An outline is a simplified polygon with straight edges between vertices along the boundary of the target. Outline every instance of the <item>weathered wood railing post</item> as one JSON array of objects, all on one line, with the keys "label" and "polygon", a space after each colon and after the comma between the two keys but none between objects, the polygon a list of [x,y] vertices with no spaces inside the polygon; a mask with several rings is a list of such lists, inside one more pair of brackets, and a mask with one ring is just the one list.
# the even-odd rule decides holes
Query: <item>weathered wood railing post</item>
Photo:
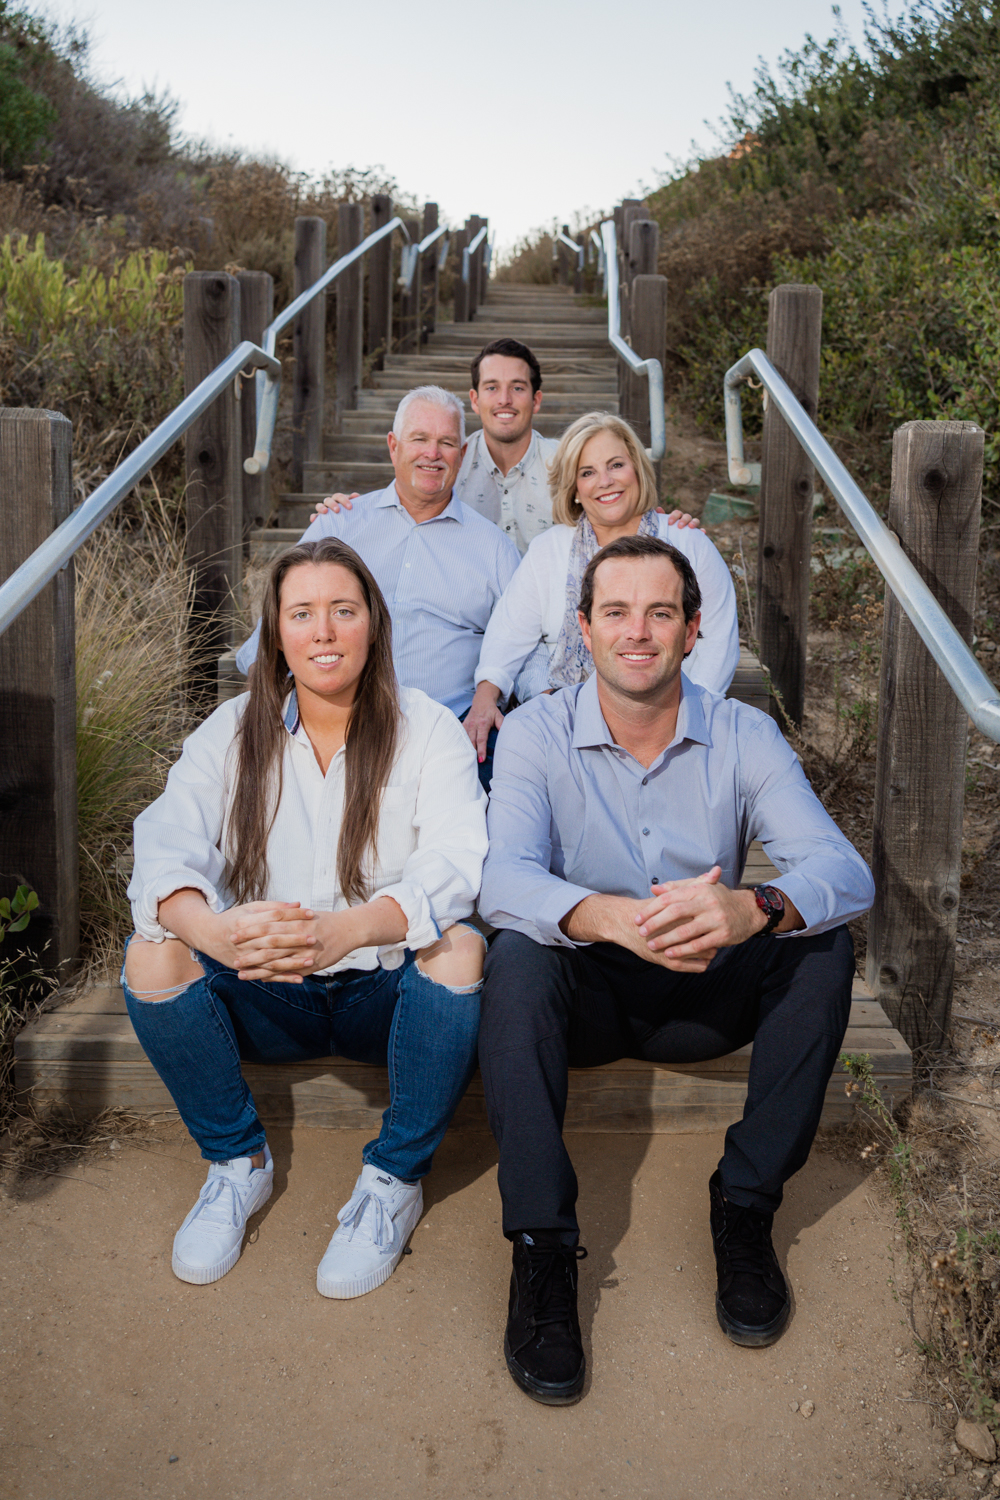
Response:
[{"label": "weathered wood railing post", "polygon": [[[630,224],[626,257],[629,269],[628,312],[628,330],[630,346],[643,358],[655,357],[663,364],[666,342],[666,280],[657,276],[659,237],[659,226],[650,219],[629,217],[635,210],[629,210],[626,216]],[[643,445],[648,447],[650,440],[648,379],[630,370],[623,361],[619,361],[620,411],[625,418],[642,436]],[[641,294],[637,293],[636,282],[639,276],[654,285],[646,286]],[[641,312],[636,302],[640,294],[643,300]],[[662,280],[662,288],[654,284]]]},{"label": "weathered wood railing post", "polygon": [[477,276],[477,306],[481,306],[486,298],[488,287],[488,278],[486,261],[489,219],[480,217],[479,226],[488,231],[476,252]]},{"label": "weathered wood railing post", "polygon": [[[185,434],[186,516],[186,559],[195,576],[192,618],[192,670],[194,690],[210,699],[216,691],[218,657],[236,644],[242,579],[243,547],[242,501],[243,489],[241,418],[232,385],[221,393]],[[236,277],[220,272],[193,272],[184,279],[184,394],[189,394],[233,350],[241,337],[240,288]]]},{"label": "weathered wood railing post", "polygon": [[[401,289],[400,305],[399,347],[401,352],[410,354],[419,352],[419,314],[421,295],[421,269],[418,256],[411,281],[408,286]],[[408,234],[410,247],[417,245],[421,237],[419,220],[412,218],[404,221],[405,227]]]},{"label": "weathered wood railing post", "polygon": [[[269,273],[256,271],[241,271],[236,274],[240,290],[240,338],[261,345],[264,329],[273,319],[274,287],[273,278]],[[242,532],[244,556],[249,555],[250,533],[266,524],[270,511],[269,471],[258,474],[242,473]],[[241,461],[253,455],[256,436],[256,401],[255,380],[251,378],[242,384],[240,410],[242,438]]]},{"label": "weathered wood railing post", "polygon": [[[883,633],[872,863],[877,896],[869,918],[866,978],[888,1015],[913,1049],[937,1049],[945,1042],[950,1018],[960,888],[967,715],[887,587]],[[985,434],[971,423],[923,421],[908,423],[894,435],[889,527],[967,642],[972,639]]]},{"label": "weathered wood railing post", "polygon": [[463,253],[469,242],[469,235],[464,227],[453,236],[453,252],[455,256],[454,285],[454,322],[458,324],[468,321],[469,311],[468,283],[464,281],[462,275]]},{"label": "weathered wood railing post", "polygon": [[[556,240],[556,278],[559,285],[570,286],[572,282],[571,251],[561,239]],[[564,223],[561,227],[563,233],[569,235],[569,225]]]},{"label": "weathered wood railing post", "polygon": [[[646,218],[646,211],[640,200],[628,199],[623,201],[621,219],[621,230],[617,237],[619,273],[620,334],[625,341],[631,343],[631,286],[633,274],[630,250],[632,226],[637,222]],[[618,382],[620,402],[627,402],[631,373],[623,362],[618,361]]]},{"label": "weathered wood railing post", "polygon": [[[804,702],[812,526],[813,467],[775,407],[770,404],[764,416],[760,502],[757,596],[757,626],[760,657],[792,723],[801,724]],[[822,318],[822,292],[818,286],[791,284],[775,287],[769,295],[767,355],[814,422],[817,414]],[[780,720],[780,711],[772,698],[772,714]]]},{"label": "weathered wood railing post", "polygon": [[[439,290],[439,259],[442,242],[439,238],[424,253],[422,270],[423,298],[420,313],[420,344],[422,348],[425,335],[435,331],[437,323]],[[423,207],[423,239],[439,227],[438,204],[428,203]]]},{"label": "weathered wood railing post", "polygon": [[[393,257],[393,236],[387,236],[373,247],[367,256],[370,282],[369,294],[368,352],[373,361],[373,368],[382,370],[385,354],[392,350],[392,323],[393,301],[392,275]],[[371,233],[389,223],[393,215],[393,201],[389,195],[374,195],[371,200]]]},{"label": "weathered wood railing post", "polygon": [[[363,376],[363,315],[364,259],[358,259],[333,282],[336,289],[336,354],[337,364],[336,383],[338,420],[342,412],[356,409]],[[355,248],[364,239],[364,208],[362,203],[340,203],[338,207],[338,258]]]},{"label": "weathered wood railing post", "polygon": [[[482,244],[470,257],[467,319],[471,321],[474,317],[480,302],[480,260]],[[465,222],[468,236],[465,244],[470,245],[485,223],[484,218],[474,214]]]},{"label": "weathered wood railing post", "polygon": [[[321,457],[326,355],[326,291],[318,294],[295,318],[293,328],[292,474],[294,487],[300,491],[303,486],[303,464],[317,461]],[[326,222],[320,217],[297,217],[295,221],[294,291],[296,297],[313,285],[326,270]]]},{"label": "weathered wood railing post", "polygon": [[[72,562],[43,589],[3,634],[0,674],[0,893],[11,898],[20,882],[36,890],[40,902],[21,945],[49,972],[73,963],[79,951],[79,891],[77,825],[74,569]],[[73,503],[71,468],[72,425],[65,417],[50,411],[7,408],[0,410],[0,572],[7,578],[70,513]]]},{"label": "weathered wood railing post", "polygon": [[[666,276],[644,274],[634,278],[632,286],[632,349],[643,359],[655,358],[664,364],[666,349],[667,308],[668,287]],[[628,372],[627,392],[630,404],[627,413],[623,413],[638,435],[643,446],[648,447],[651,441],[649,378]]]}]

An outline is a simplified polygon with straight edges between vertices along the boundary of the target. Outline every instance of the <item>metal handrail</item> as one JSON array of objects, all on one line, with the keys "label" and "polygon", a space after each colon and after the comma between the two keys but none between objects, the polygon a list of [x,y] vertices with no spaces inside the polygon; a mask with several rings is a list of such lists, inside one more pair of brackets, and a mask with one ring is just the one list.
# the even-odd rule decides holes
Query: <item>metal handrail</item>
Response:
[{"label": "metal handrail", "polygon": [[978,730],[994,741],[1000,742],[1000,696],[953,623],[903,549],[897,537],[889,530],[763,351],[755,347],[732,366],[725,376],[725,416],[730,481],[736,485],[749,483],[749,468],[744,461],[740,385],[754,374],[759,378],[787,425],[824,480],[928,650]]},{"label": "metal handrail", "polygon": [[[370,249],[400,228],[409,248],[410,237],[404,221],[397,216],[365,238],[360,244],[333,263],[323,275],[289,304],[265,329],[262,336],[263,348],[267,354],[273,356],[278,335],[313,299]],[[268,468],[280,397],[280,365],[277,379],[264,372],[258,372],[256,379],[256,431],[254,454],[244,461],[244,470],[249,474],[260,474]]]},{"label": "metal handrail", "polygon": [[614,221],[609,219],[602,222],[601,227],[605,259],[608,311],[608,338],[613,348],[635,373],[648,378],[651,443],[646,453],[655,462],[663,457],[666,446],[666,438],[663,369],[660,361],[654,358],[642,360],[629,346],[620,334],[619,277],[616,237]]},{"label": "metal handrail", "polygon": [[245,340],[194,389],[104,482],[0,585],[0,635],[68,561],[82,544],[183,433],[196,421],[231,381],[238,378],[248,368],[262,370],[275,385],[280,377],[280,364],[262,348]]},{"label": "metal handrail", "polygon": [[463,282],[468,283],[470,276],[470,267],[471,257],[476,251],[487,234],[487,226],[482,226],[469,246],[463,250],[461,275]]},{"label": "metal handrail", "polygon": [[598,260],[598,272],[602,280],[602,294],[607,296],[607,261],[602,241],[596,230],[591,229],[590,237],[596,248]]},{"label": "metal handrail", "polygon": [[575,241],[563,231],[558,231],[556,238],[577,254],[578,269],[582,272],[584,265],[584,245]]},{"label": "metal handrail", "polygon": [[419,257],[446,232],[446,226],[442,225],[432,231],[415,246],[411,243],[403,247],[399,280],[399,284],[408,291],[411,287]]}]

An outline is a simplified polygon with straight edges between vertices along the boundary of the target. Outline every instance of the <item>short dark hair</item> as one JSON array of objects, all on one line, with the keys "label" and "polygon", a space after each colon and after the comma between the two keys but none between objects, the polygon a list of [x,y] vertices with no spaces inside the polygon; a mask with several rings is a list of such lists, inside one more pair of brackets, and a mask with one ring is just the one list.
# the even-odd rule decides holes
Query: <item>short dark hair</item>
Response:
[{"label": "short dark hair", "polygon": [[661,557],[671,562],[682,578],[682,604],[685,622],[689,622],[701,608],[701,592],[695,572],[688,558],[675,547],[656,537],[635,535],[622,537],[610,543],[596,553],[588,565],[582,581],[579,611],[589,623],[591,619],[596,571],[602,562],[616,558]]},{"label": "short dark hair", "polygon": [[509,336],[492,341],[483,348],[473,361],[471,367],[471,387],[477,391],[479,387],[481,365],[484,358],[494,355],[518,359],[526,363],[530,371],[532,394],[536,394],[542,385],[541,369],[538,360],[530,349],[524,344]]}]

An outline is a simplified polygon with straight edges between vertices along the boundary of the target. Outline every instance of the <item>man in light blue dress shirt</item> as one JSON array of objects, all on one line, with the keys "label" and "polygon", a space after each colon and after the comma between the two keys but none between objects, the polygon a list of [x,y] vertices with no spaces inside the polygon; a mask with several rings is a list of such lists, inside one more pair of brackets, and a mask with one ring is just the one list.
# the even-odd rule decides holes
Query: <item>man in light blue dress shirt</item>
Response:
[{"label": "man in light blue dress shirt", "polygon": [[[849,1015],[854,959],[846,923],[869,907],[874,891],[868,869],[819,803],[775,722],[757,710],[694,686],[680,669],[697,636],[700,602],[696,577],[683,554],[656,538],[626,537],[598,552],[584,576],[579,620],[596,669],[586,683],[531,701],[506,718],[497,745],[480,913],[501,931],[489,950],[482,1006],[480,1061],[490,1122],[499,1144],[504,1233],[513,1241],[513,1270],[505,1352],[512,1377],[531,1397],[550,1404],[569,1404],[583,1392],[584,1360],[576,1310],[577,1182],[562,1136],[569,1066],[596,1066],[625,1056],[670,1063],[707,1061],[754,1041],[744,1117],[727,1132],[724,1154],[710,1183],[711,1228],[718,1269],[717,1320],[734,1343],[760,1346],[778,1339],[790,1314],[787,1288],[771,1244],[771,1223],[785,1183],[808,1156]],[[780,873],[772,886],[738,890],[749,843],[758,837]]]},{"label": "man in light blue dress shirt", "polygon": [[[464,410],[458,398],[439,387],[427,386],[410,391],[400,403],[387,441],[396,479],[387,489],[357,498],[352,511],[319,515],[303,533],[303,542],[336,535],[356,550],[370,568],[386,600],[392,620],[393,654],[398,679],[403,686],[419,688],[463,718],[471,705],[482,638],[492,610],[521,560],[515,544],[496,526],[454,497],[452,491],[465,449]],[[246,672],[255,657],[259,628],[237,655],[237,664]],[[492,753],[480,765],[480,778],[488,790]]]}]

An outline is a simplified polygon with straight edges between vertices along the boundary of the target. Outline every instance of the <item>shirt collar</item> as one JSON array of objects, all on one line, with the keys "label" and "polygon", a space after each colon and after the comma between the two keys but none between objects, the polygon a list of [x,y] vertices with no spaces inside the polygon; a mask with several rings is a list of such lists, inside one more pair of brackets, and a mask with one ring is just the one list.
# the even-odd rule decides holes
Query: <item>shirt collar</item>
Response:
[{"label": "shirt collar", "polygon": [[[528,448],[519,460],[508,471],[508,475],[517,470],[523,472],[532,458],[538,442],[538,433],[532,429]],[[480,449],[491,476],[500,476],[500,471],[487,446],[484,433],[481,428],[476,436],[480,443]]]},{"label": "shirt collar", "polygon": [[297,733],[300,722],[296,689],[293,684],[284,706],[282,716],[285,728],[293,736]]},{"label": "shirt collar", "polygon": [[[401,501],[394,482],[376,497],[373,503],[376,508],[396,508],[412,520]],[[438,520],[448,518],[463,523],[462,506],[453,489],[448,505],[438,515],[429,519]],[[412,524],[427,524],[422,522]]]},{"label": "shirt collar", "polygon": [[[592,673],[577,694],[574,728],[571,742],[573,749],[607,747],[616,748],[616,744],[608,728],[600,707],[596,673]],[[670,745],[689,740],[708,745],[710,738],[700,691],[681,671],[681,694],[675,736]]]}]

